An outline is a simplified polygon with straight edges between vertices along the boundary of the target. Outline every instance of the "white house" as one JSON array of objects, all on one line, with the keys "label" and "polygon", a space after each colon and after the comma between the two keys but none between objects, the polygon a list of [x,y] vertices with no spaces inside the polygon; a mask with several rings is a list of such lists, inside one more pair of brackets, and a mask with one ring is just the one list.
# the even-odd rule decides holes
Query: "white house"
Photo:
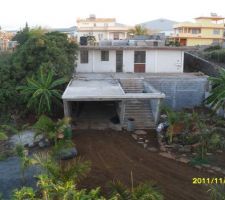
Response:
[{"label": "white house", "polygon": [[183,73],[184,48],[178,47],[140,46],[80,46],[80,50],[78,54],[78,59],[77,63],[76,72],[93,72],[97,73],[106,72],[118,72],[153,73]]},{"label": "white house", "polygon": [[113,40],[117,40],[126,39],[128,31],[131,27],[128,26],[123,24],[117,23],[115,18],[96,18],[94,14],[89,16],[91,17],[83,19],[79,18],[77,20],[77,29],[78,33],[77,37],[78,41],[80,41],[80,37],[83,36],[94,36],[96,40],[96,42],[98,42],[102,40],[108,40],[112,39]]}]

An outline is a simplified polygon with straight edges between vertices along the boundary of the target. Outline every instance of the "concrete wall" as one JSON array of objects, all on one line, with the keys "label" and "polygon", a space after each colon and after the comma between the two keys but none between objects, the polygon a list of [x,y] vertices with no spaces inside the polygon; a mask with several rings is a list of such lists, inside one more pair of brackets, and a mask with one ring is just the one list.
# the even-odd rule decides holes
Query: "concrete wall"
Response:
[{"label": "concrete wall", "polygon": [[205,74],[209,76],[218,76],[220,67],[214,64],[213,63],[196,56],[188,53],[185,53],[184,56],[184,72],[199,72],[199,71],[204,73]]},{"label": "concrete wall", "polygon": [[151,84],[153,87],[162,92],[165,93],[166,97],[163,102],[166,105],[171,107],[176,110],[179,110],[183,108],[192,108],[192,107],[201,105],[205,97],[205,93],[208,84],[207,77],[203,76],[201,77],[152,77],[151,79],[147,79],[146,82]]},{"label": "concrete wall", "polygon": [[[146,72],[157,73],[157,72],[162,73],[166,72],[167,73],[182,73],[183,71],[183,51],[177,50],[150,50],[146,51]],[[80,56],[78,52],[78,63],[76,71],[79,72],[116,72],[116,51],[114,50],[109,51],[109,61],[101,61],[101,51],[99,50],[89,50],[89,63],[80,63]],[[134,72],[134,50],[124,50],[123,53],[123,72]]]}]

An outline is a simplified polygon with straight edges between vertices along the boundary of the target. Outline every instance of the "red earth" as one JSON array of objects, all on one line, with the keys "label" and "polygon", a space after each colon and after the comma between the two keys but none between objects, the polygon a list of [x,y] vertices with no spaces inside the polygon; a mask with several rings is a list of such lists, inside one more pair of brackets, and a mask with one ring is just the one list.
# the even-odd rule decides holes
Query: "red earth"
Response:
[{"label": "red earth", "polygon": [[[135,142],[135,141],[127,132],[116,132],[111,130],[105,131],[99,131],[81,130],[79,131],[75,131],[74,141],[78,150],[80,156],[91,161],[92,165],[91,171],[86,178],[81,181],[78,187],[93,188],[101,186],[103,193],[107,194],[108,190],[107,183],[112,180],[119,180],[128,186],[131,186],[130,175],[132,170],[134,180],[134,184],[150,181],[155,181],[160,188],[165,197],[165,200],[208,200],[209,198],[207,193],[208,187],[201,185],[192,185],[192,178],[197,177],[212,177],[212,175],[206,172],[197,169],[185,164],[162,157],[157,153],[150,152]],[[152,135],[150,143],[157,143],[153,133]]]}]

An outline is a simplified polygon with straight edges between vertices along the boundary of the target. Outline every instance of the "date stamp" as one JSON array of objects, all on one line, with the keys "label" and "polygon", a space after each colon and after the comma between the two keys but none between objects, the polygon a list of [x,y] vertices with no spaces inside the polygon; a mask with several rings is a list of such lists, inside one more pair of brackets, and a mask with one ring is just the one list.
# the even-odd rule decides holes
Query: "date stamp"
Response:
[{"label": "date stamp", "polygon": [[209,178],[199,177],[195,177],[193,178],[192,179],[192,184],[225,184],[225,178],[215,178],[217,177]]}]

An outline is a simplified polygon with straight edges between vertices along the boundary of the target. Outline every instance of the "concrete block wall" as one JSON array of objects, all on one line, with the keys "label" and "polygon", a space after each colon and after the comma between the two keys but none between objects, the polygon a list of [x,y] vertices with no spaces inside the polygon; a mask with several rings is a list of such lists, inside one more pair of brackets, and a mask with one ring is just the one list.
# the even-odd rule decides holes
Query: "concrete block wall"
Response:
[{"label": "concrete block wall", "polygon": [[208,83],[207,77],[205,76],[201,76],[203,77],[181,77],[183,78],[175,77],[151,77],[151,79],[147,79],[145,80],[146,82],[151,84],[153,87],[162,92],[165,93],[166,97],[162,103],[168,106],[169,106],[175,110],[180,110],[184,108],[192,108],[192,107],[201,105],[203,101],[205,98],[205,93],[207,89]]}]

